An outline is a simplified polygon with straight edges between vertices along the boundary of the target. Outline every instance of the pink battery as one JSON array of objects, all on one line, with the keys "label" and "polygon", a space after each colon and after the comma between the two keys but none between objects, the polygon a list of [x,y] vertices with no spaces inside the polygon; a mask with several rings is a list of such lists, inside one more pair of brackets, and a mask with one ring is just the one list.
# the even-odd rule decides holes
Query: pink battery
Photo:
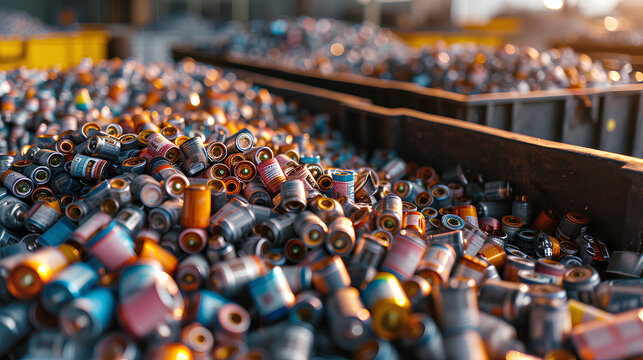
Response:
[{"label": "pink battery", "polygon": [[427,247],[426,243],[413,232],[402,229],[395,236],[390,249],[382,261],[381,268],[384,271],[390,272],[402,281],[406,280],[413,276],[425,254]]},{"label": "pink battery", "polygon": [[88,247],[93,254],[109,271],[118,271],[129,262],[136,260],[136,255],[133,241],[125,228],[116,222],[112,220],[108,225],[93,236],[87,244]]},{"label": "pink battery", "polygon": [[87,243],[89,239],[93,237],[97,232],[106,226],[113,218],[107,214],[100,211],[95,213],[81,225],[73,231],[69,238],[71,240],[83,245]]},{"label": "pink battery", "polygon": [[639,308],[629,311],[615,314],[611,320],[597,320],[580,324],[573,328],[571,332],[571,341],[581,359],[618,359],[631,358],[643,354],[643,309]]},{"label": "pink battery", "polygon": [[260,163],[257,167],[260,177],[264,184],[272,194],[279,192],[281,183],[286,182],[286,177],[276,158],[271,158]]},{"label": "pink battery", "polygon": [[184,309],[184,301],[177,285],[171,276],[159,270],[152,282],[121,300],[121,304],[119,310],[119,317],[121,322],[126,330],[137,338],[143,337],[153,332],[158,326],[170,321],[180,321],[183,315]]},{"label": "pink battery", "polygon": [[208,235],[205,229],[197,228],[187,228],[179,234],[178,240],[178,244],[181,249],[185,252],[189,254],[195,254],[200,252],[204,249],[207,244]]}]

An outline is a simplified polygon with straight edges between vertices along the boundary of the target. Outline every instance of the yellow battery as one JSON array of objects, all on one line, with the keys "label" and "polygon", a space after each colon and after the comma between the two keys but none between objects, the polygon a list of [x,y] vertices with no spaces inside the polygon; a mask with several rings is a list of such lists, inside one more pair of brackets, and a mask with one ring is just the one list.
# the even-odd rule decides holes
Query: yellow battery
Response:
[{"label": "yellow battery", "polygon": [[382,339],[391,340],[399,338],[402,334],[402,330],[406,325],[411,312],[411,305],[400,282],[394,275],[384,272],[380,272],[375,277],[366,287],[362,292],[362,298],[365,304],[371,312],[372,316],[372,327],[375,334]]},{"label": "yellow battery", "polygon": [[568,304],[570,312],[572,324],[572,328],[579,324],[595,320],[611,320],[613,316],[609,313],[598,308],[592,306],[573,299],[569,299]]}]

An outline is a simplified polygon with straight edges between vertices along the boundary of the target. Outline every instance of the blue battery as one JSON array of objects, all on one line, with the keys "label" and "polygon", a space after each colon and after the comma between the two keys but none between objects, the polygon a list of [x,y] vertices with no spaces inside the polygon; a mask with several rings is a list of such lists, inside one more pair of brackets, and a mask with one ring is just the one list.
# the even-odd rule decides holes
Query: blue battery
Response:
[{"label": "blue battery", "polygon": [[160,271],[160,266],[158,262],[149,260],[140,260],[128,265],[121,270],[118,288],[118,295],[121,300],[127,298],[129,294],[133,294],[140,289],[154,282],[156,275]]},{"label": "blue battery", "polygon": [[311,163],[320,164],[320,155],[304,154],[305,155],[301,155],[299,160],[300,164],[304,164]]},{"label": "blue battery", "polygon": [[76,299],[65,306],[60,313],[59,319],[62,330],[69,339],[76,341],[85,341],[97,339],[110,327],[115,309],[115,301],[114,294],[109,290],[105,288],[96,288],[85,295]]},{"label": "blue battery", "polygon": [[208,328],[212,328],[214,326],[218,312],[225,305],[232,302],[230,300],[217,293],[207,290],[199,290],[192,295],[188,303],[189,304],[187,312],[185,316],[186,322],[191,322],[195,321]]},{"label": "blue battery", "polygon": [[289,312],[289,320],[291,323],[306,322],[311,324],[314,326],[318,325],[324,313],[324,304],[317,292],[310,290],[299,293],[296,297],[294,305]]},{"label": "blue battery", "polygon": [[280,267],[276,266],[269,272],[265,275],[251,281],[248,285],[249,292],[261,316],[268,322],[272,322],[285,316],[290,308],[294,305],[295,297],[289,285],[286,277]]},{"label": "blue battery", "polygon": [[335,200],[343,196],[345,196],[352,201],[354,201],[355,193],[355,172],[350,170],[337,170],[332,173],[333,182],[332,187],[332,195]]},{"label": "blue battery", "polygon": [[465,225],[465,221],[460,217],[456,215],[452,214],[447,214],[443,216],[442,216],[441,220],[442,224],[446,229],[454,231],[463,229]]},{"label": "blue battery", "polygon": [[77,227],[77,225],[67,218],[63,217],[39,237],[38,243],[44,246],[57,246],[63,243],[71,234]]},{"label": "blue battery", "polygon": [[58,314],[63,306],[73,300],[79,297],[97,285],[99,281],[99,274],[89,265],[82,262],[78,262],[70,265],[59,273],[52,282],[47,284],[43,289],[41,295],[41,302],[46,309],[54,314]]}]

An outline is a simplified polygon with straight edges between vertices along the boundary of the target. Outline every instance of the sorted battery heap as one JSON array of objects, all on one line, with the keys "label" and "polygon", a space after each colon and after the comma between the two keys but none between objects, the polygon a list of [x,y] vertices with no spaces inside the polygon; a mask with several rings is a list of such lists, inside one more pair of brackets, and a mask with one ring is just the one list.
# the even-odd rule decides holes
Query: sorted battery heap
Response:
[{"label": "sorted battery heap", "polygon": [[568,48],[539,50],[528,46],[519,47],[509,44],[497,48],[469,43],[447,45],[442,41],[416,49],[410,47],[394,36],[389,29],[379,27],[371,23],[354,24],[332,19],[304,17],[271,20],[267,22],[254,21],[247,31],[239,31],[227,49],[230,55],[244,59],[258,59],[289,68],[304,70],[317,70],[326,75],[333,73],[353,73],[386,79],[412,82],[427,87],[438,88],[465,94],[472,94],[517,91],[524,92],[538,90],[596,87],[605,87],[613,84],[634,82],[633,67],[628,63],[617,64],[616,68],[604,69],[603,64]]},{"label": "sorted battery heap", "polygon": [[377,151],[368,157],[342,142],[341,134],[330,129],[328,116],[307,111],[227,72],[190,61],[148,67],[130,60],[111,60],[95,65],[85,63],[68,71],[17,70],[2,75],[2,169],[0,273],[0,354],[27,359],[226,359],[257,358],[285,359],[328,358],[387,359],[405,358],[500,359],[535,355],[550,358],[622,358],[643,353],[641,255],[625,251],[609,253],[601,240],[591,232],[591,220],[577,212],[536,211],[536,199],[518,198],[507,181],[487,181],[456,164],[440,171],[406,162],[388,150]]}]

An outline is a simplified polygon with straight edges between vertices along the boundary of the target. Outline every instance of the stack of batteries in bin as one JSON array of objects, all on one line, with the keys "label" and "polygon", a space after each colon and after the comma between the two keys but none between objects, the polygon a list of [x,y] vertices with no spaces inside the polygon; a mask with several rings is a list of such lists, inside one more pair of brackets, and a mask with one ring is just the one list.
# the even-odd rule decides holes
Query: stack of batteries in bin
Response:
[{"label": "stack of batteries in bin", "polygon": [[[328,117],[306,111],[228,73],[187,60],[175,65],[143,65],[130,61],[113,60],[93,66],[87,62],[67,72],[18,70],[7,74],[1,86],[6,154],[2,159],[0,294],[0,352],[12,359],[267,359],[346,358],[369,359],[424,358],[478,359],[529,358],[617,358],[640,355],[643,350],[641,255],[625,251],[609,254],[602,241],[591,233],[590,219],[581,213],[543,211],[534,216],[534,204],[523,197],[516,199],[507,181],[485,181],[456,165],[437,173],[434,168],[407,163],[389,151],[377,151],[369,159],[341,141],[341,135],[327,129]],[[619,278],[601,282],[601,275]]]},{"label": "stack of batteries in bin", "polygon": [[427,87],[438,88],[465,94],[473,94],[515,91],[525,92],[539,90],[596,87],[607,87],[612,84],[629,83],[635,81],[631,63],[611,64],[613,68],[605,69],[601,62],[568,48],[536,49],[529,46],[520,47],[510,44],[494,47],[469,43],[457,43],[447,46],[445,42],[440,40],[421,49],[415,49],[405,44],[388,29],[369,23],[355,24],[332,19],[304,17],[272,20],[268,22],[254,21],[247,31],[238,32],[228,47],[228,53],[234,57],[258,59],[294,69],[317,70],[326,75],[335,72],[352,73],[386,79],[412,82]]}]

